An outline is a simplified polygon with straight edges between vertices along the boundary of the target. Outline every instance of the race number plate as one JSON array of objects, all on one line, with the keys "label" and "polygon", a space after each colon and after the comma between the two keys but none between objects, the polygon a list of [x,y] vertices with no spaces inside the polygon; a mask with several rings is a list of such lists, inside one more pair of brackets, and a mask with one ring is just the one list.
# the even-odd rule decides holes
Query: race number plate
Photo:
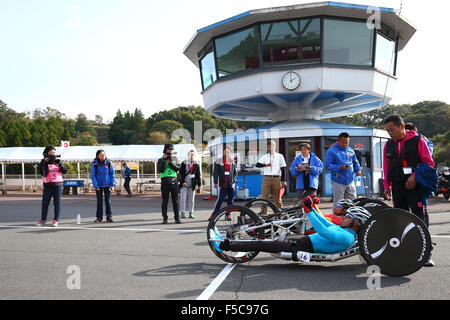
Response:
[{"label": "race number plate", "polygon": [[297,254],[299,261],[302,262],[309,263],[311,260],[311,254],[307,252],[305,252],[299,251]]}]

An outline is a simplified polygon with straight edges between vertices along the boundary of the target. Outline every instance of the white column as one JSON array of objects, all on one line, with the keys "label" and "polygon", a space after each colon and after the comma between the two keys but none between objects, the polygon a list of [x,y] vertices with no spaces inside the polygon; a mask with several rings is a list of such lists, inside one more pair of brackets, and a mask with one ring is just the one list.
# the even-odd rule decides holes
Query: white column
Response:
[{"label": "white column", "polygon": [[138,162],[137,177],[137,192],[139,195],[140,191],[140,183],[139,185],[140,181],[140,162]]},{"label": "white column", "polygon": [[154,165],[154,169],[155,181],[156,183],[157,175],[157,163],[155,160]]},{"label": "white column", "polygon": [[80,165],[79,161],[77,164],[77,168],[78,180],[81,180]]},{"label": "white column", "polygon": [[6,194],[6,170],[5,165],[6,167],[5,163],[2,163],[2,172],[3,188],[3,194]]},{"label": "white column", "polygon": [[25,191],[25,174],[24,163],[22,163],[22,191]]}]

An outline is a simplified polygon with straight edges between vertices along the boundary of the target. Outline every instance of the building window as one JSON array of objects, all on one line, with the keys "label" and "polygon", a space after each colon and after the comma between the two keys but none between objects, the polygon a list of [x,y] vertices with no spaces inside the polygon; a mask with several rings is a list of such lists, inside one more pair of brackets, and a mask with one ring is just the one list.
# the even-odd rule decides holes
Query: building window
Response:
[{"label": "building window", "polygon": [[203,86],[203,90],[204,90],[217,80],[215,61],[215,58],[212,45],[210,45],[205,52],[203,56],[200,60],[200,66]]},{"label": "building window", "polygon": [[391,40],[379,33],[377,33],[376,40],[376,45],[375,66],[376,68],[389,73],[389,74],[395,75],[396,49],[396,45],[395,41]]},{"label": "building window", "polygon": [[311,19],[307,19],[276,22],[261,24],[261,39],[262,45],[264,66],[290,65],[294,64],[315,63],[320,63],[321,46],[320,33],[320,18],[315,18]]},{"label": "building window", "polygon": [[221,77],[247,70],[255,69],[260,67],[258,50],[257,27],[252,27],[217,39],[215,40],[217,59],[217,65],[219,77]]},{"label": "building window", "polygon": [[327,18],[324,21],[324,54],[323,63],[353,65],[368,66],[372,66],[373,54],[373,31],[367,27],[366,22],[340,20]]}]

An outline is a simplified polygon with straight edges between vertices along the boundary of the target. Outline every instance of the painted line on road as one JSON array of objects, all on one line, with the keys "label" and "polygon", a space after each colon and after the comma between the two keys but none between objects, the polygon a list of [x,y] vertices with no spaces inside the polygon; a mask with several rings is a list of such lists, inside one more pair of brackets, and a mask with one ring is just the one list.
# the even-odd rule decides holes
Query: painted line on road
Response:
[{"label": "painted line on road", "polygon": [[91,230],[114,231],[140,231],[163,232],[168,232],[189,233],[193,233],[204,232],[204,230],[194,230],[196,229],[188,230],[164,229],[157,229],[123,228],[111,228],[103,227],[105,228],[99,227],[65,227],[61,226],[55,227],[49,227],[27,226],[12,226],[0,225],[0,228],[23,229],[36,229],[40,230],[44,229],[55,230],[61,229],[68,230]]},{"label": "painted line on road", "polygon": [[211,283],[196,300],[208,300],[212,295],[219,287],[222,283],[227,277],[237,264],[233,264],[229,263],[221,272]]}]

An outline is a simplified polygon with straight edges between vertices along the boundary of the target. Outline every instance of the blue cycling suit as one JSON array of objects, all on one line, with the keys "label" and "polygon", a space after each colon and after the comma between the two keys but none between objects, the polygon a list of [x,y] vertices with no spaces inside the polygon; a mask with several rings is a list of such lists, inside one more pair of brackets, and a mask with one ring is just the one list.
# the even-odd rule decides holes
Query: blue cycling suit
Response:
[{"label": "blue cycling suit", "polygon": [[332,223],[331,223],[324,218],[313,209],[308,214],[309,219],[314,229],[318,233],[309,236],[313,246],[314,252],[327,253],[336,253],[344,251],[350,247],[354,242],[356,233],[352,230],[347,228],[343,228]]}]

